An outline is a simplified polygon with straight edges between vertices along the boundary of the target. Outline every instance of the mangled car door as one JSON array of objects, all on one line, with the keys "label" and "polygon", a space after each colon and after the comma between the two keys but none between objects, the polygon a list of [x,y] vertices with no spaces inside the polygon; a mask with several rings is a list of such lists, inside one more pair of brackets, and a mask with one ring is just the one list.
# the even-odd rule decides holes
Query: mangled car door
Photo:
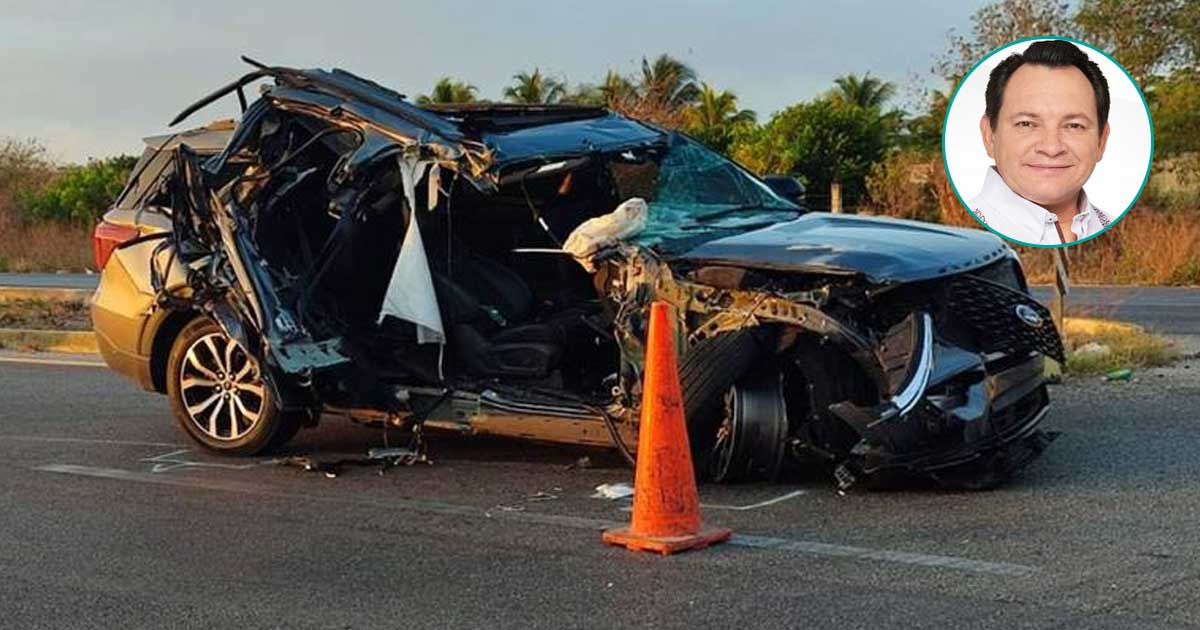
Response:
[{"label": "mangled car door", "polygon": [[248,195],[253,194],[243,177],[238,177],[219,189],[213,189],[210,183],[213,177],[204,170],[194,154],[184,149],[179,152],[179,171],[187,196],[182,208],[177,208],[174,223],[179,250],[185,260],[202,253],[207,263],[193,274],[194,305],[212,316],[229,336],[269,366],[268,375],[283,377],[287,382],[267,379],[284,404],[301,402],[294,397],[283,395],[283,390],[308,384],[314,371],[347,362],[334,343],[314,341],[297,323],[294,314],[280,301],[278,282],[259,254],[243,204]]}]

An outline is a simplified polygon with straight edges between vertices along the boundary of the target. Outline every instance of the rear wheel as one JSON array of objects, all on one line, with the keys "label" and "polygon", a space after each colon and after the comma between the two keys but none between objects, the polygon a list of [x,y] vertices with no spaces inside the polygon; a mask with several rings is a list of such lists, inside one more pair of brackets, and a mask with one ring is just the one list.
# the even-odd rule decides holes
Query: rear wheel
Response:
[{"label": "rear wheel", "polygon": [[173,412],[179,424],[190,437],[211,450],[236,455],[252,455],[283,444],[299,429],[299,420],[282,412],[275,403],[256,359],[225,334],[217,324],[208,318],[198,318],[183,328],[173,344],[167,365],[167,392]]}]

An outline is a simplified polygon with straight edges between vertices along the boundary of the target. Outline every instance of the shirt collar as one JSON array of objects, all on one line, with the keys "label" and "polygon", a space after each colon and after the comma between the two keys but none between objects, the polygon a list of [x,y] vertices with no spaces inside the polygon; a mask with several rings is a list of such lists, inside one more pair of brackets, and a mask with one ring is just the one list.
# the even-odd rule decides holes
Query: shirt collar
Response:
[{"label": "shirt collar", "polygon": [[1077,208],[1076,221],[1089,218],[1093,213],[1096,210],[1089,200],[1085,190],[1081,189],[1080,193],[1079,202]]},{"label": "shirt collar", "polygon": [[[1039,205],[1024,198],[1013,191],[1002,178],[994,166],[989,166],[981,192],[980,197],[991,201],[1005,208],[1020,211],[1022,222],[1040,226],[1048,226],[1058,222],[1057,216]],[[1094,209],[1085,192],[1081,189],[1076,214],[1073,220],[1073,224],[1078,224],[1089,219],[1093,213]]]}]

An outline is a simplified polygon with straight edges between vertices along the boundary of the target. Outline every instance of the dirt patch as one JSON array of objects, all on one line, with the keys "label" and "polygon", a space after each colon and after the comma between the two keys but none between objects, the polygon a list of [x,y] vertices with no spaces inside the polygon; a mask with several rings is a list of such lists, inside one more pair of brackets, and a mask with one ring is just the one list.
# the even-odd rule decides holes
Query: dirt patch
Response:
[{"label": "dirt patch", "polygon": [[0,301],[0,328],[14,328],[19,329],[84,331],[91,330],[92,326],[87,304],[81,301],[66,301],[31,299]]}]

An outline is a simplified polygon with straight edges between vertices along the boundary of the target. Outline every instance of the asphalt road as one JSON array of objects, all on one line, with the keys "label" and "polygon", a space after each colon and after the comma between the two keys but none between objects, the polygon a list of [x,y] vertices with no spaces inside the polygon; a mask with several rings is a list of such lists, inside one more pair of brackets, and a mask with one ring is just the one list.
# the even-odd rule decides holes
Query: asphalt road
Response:
[{"label": "asphalt road", "polygon": [[98,286],[99,274],[66,273],[62,274],[48,273],[0,273],[0,287],[41,288],[61,288],[94,290]]},{"label": "asphalt road", "polygon": [[[1175,334],[1200,334],[1200,288],[1096,286],[1074,287],[1068,299],[1068,314],[1111,317],[1140,324],[1160,332]],[[20,274],[0,273],[0,287],[29,287],[94,289],[98,282],[98,274]],[[1050,287],[1034,287],[1034,294],[1041,301],[1048,304],[1051,296]]]},{"label": "asphalt road", "polygon": [[[1173,334],[1200,334],[1200,289],[1188,287],[1081,286],[1072,288],[1067,299],[1067,315],[1106,317],[1137,323],[1157,332]],[[1034,287],[1032,292],[1039,301],[1049,305],[1052,290],[1048,287]]]},{"label": "asphalt road", "polygon": [[[918,488],[837,496],[824,479],[796,475],[778,484],[701,487],[706,521],[735,529],[734,543],[664,559],[601,545],[598,529],[627,518],[622,503],[589,498],[594,485],[631,480],[631,472],[603,453],[458,437],[438,437],[429,444],[433,465],[390,470],[384,477],[367,468],[349,468],[333,479],[266,460],[221,458],[198,452],[171,423],[165,401],[100,368],[15,364],[0,357],[0,459],[0,617],[5,628],[615,628],[1180,628],[1200,626],[1200,460],[1194,453],[1200,438],[1200,365],[1144,372],[1132,384],[1077,381],[1056,387],[1046,427],[1063,433],[1017,482],[997,491],[977,493]],[[290,452],[328,459],[361,452],[382,442],[381,432],[331,421],[299,435]],[[588,454],[596,465],[572,470],[567,465]]]}]

